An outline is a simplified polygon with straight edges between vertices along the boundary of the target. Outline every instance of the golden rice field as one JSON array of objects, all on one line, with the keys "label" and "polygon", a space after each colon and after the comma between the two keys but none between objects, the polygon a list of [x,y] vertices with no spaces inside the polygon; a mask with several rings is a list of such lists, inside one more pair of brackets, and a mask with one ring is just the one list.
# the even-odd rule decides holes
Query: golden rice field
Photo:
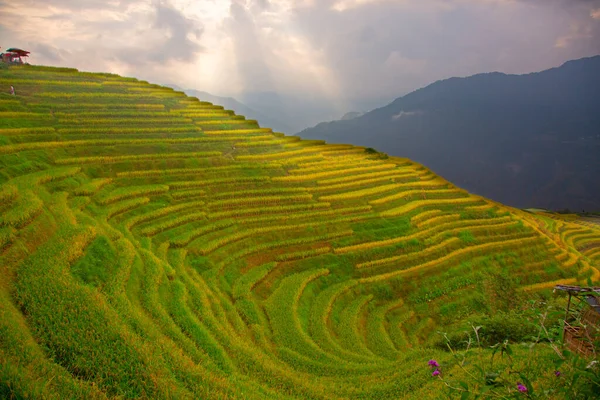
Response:
[{"label": "golden rice field", "polygon": [[[417,163],[348,145],[329,145],[319,141],[304,141],[259,126],[257,122],[168,88],[110,74],[83,73],[65,68],[22,67],[0,70],[0,88],[14,85],[18,96],[0,95],[0,396],[37,399],[165,398],[169,399],[353,399],[437,398],[441,389],[426,366],[429,358],[450,362],[452,355],[435,345],[443,332],[474,316],[493,313],[500,307],[492,283],[498,273],[509,277],[520,293],[532,296],[559,283],[600,282],[600,226],[577,218],[516,210],[464,191]],[[551,354],[539,354],[539,371]],[[450,371],[459,376],[464,373],[458,366]]]}]

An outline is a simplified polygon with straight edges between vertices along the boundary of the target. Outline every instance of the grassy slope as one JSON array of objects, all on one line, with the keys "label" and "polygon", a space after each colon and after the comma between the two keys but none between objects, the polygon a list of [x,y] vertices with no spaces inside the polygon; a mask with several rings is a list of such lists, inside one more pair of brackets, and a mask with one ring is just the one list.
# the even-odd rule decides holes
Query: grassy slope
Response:
[{"label": "grassy slope", "polygon": [[[462,191],[411,160],[385,157],[353,146],[324,144],[275,133],[226,110],[172,90],[108,74],[86,74],[64,69],[26,67],[0,71],[0,86],[15,85],[18,96],[0,95],[0,393],[33,398],[102,398],[114,396],[168,398],[378,398],[433,396],[437,389],[423,363],[432,356],[446,361],[450,355],[431,348],[439,330],[471,317],[500,309],[491,281],[496,273],[513,277],[513,287],[529,292],[564,283],[598,279],[600,228],[592,223],[511,209]],[[549,354],[539,354],[541,371]]]}]

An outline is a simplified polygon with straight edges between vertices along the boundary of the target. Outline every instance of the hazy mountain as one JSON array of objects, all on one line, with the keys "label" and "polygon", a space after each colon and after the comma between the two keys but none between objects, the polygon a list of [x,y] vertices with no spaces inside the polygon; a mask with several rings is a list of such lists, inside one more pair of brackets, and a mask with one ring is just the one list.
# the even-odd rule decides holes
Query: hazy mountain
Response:
[{"label": "hazy mountain", "polygon": [[231,97],[223,97],[214,95],[207,92],[191,89],[185,89],[173,84],[166,84],[171,88],[185,92],[187,95],[196,97],[202,101],[207,101],[222,106],[226,109],[232,110],[239,115],[243,115],[248,119],[254,119],[258,121],[261,126],[271,128],[275,131],[291,134],[296,131],[296,130],[280,120],[269,115],[275,115],[270,113],[266,114],[255,110],[239,101]]},{"label": "hazy mountain", "polygon": [[372,147],[393,155],[408,157],[429,167],[450,181],[471,191],[517,207],[531,207],[585,209],[600,209],[600,56],[568,62],[557,68],[524,75],[509,75],[495,72],[463,78],[453,78],[437,82],[397,99],[390,104],[354,119],[319,124],[298,134],[304,138],[318,138],[333,142],[350,143]]},{"label": "hazy mountain", "polygon": [[262,127],[267,127],[279,132],[283,132],[290,135],[294,130],[290,125],[284,122],[279,118],[273,117],[275,114],[261,112],[256,110],[233,98],[229,97],[221,97],[209,94],[210,93],[194,90],[185,90],[185,93],[191,96],[197,97],[202,100],[207,101],[224,106],[226,109],[230,109],[239,115],[243,115],[248,119],[256,119]]},{"label": "hazy mountain", "polygon": [[[307,97],[302,96],[298,97],[286,94],[266,91],[262,92],[245,92],[240,95],[240,100],[230,97],[223,97],[214,95],[207,92],[191,89],[184,89],[174,84],[163,84],[176,90],[182,91],[191,96],[220,105],[250,119],[256,119],[262,127],[272,128],[276,131],[291,135],[320,122],[337,120],[339,112],[329,99],[317,96]],[[385,100],[376,98],[372,99],[348,99],[348,105],[356,109],[373,109],[376,104],[385,104]],[[354,118],[365,113],[357,112],[348,112],[341,119]]]},{"label": "hazy mountain", "polygon": [[314,125],[321,121],[335,119],[339,112],[332,105],[330,100],[322,97],[298,97],[272,92],[246,92],[240,95],[240,100],[245,104],[254,109],[283,121],[293,129],[285,132],[291,134]]}]

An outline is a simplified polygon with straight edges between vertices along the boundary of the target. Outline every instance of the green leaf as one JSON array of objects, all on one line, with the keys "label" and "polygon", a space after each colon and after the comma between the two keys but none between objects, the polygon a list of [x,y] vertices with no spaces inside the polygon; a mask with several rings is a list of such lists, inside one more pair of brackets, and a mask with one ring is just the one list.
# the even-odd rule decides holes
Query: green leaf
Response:
[{"label": "green leaf", "polygon": [[482,377],[485,377],[485,371],[478,365],[474,365],[474,367],[478,370]]},{"label": "green leaf", "polygon": [[[491,390],[492,390],[492,388],[488,386],[484,386],[479,389],[479,394],[482,395],[486,393]],[[477,397],[479,397],[478,395]]]},{"label": "green leaf", "polygon": [[492,359],[493,359],[497,352],[500,347],[499,348],[499,343],[498,343],[495,345],[490,347],[493,349],[492,354]]},{"label": "green leaf", "polygon": [[490,372],[485,375],[485,381],[486,385],[494,386],[499,384],[498,379],[500,375],[498,373]]}]

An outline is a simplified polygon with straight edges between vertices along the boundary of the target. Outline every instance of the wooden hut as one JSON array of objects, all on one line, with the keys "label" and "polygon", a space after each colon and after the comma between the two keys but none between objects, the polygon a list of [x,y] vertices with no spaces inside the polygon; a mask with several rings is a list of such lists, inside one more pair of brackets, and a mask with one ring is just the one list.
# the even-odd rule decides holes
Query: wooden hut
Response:
[{"label": "wooden hut", "polygon": [[9,48],[1,55],[3,63],[12,64],[21,64],[25,63],[23,58],[27,58],[31,52],[16,48]]},{"label": "wooden hut", "polygon": [[553,289],[567,292],[569,296],[564,323],[564,327],[563,342],[566,347],[585,356],[591,356],[595,355],[598,348],[598,344],[600,340],[600,287],[585,287],[565,285],[558,285]]}]

